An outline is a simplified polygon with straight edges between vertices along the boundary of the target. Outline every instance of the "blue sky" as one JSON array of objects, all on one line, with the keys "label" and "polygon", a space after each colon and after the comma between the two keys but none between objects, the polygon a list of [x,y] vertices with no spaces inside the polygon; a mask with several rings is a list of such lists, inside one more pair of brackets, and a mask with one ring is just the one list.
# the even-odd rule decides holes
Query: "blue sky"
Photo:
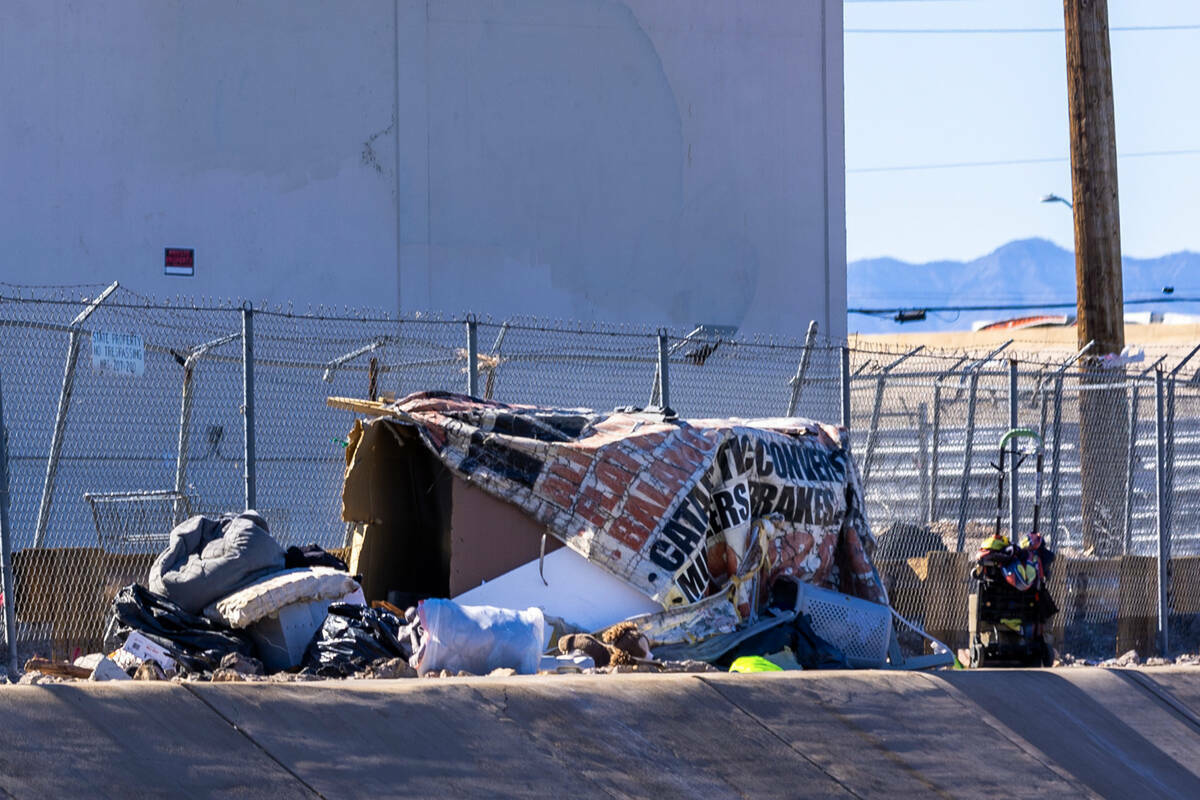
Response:
[{"label": "blue sky", "polygon": [[[1052,192],[1070,198],[1069,146],[1063,33],[854,34],[855,29],[904,28],[1059,28],[1063,25],[1062,0],[845,0],[845,96],[848,259],[889,255],[911,261],[976,258],[1013,239],[1038,236],[1072,248],[1072,216],[1066,205],[1039,203],[1039,197]],[[1128,256],[1151,257],[1186,249],[1200,251],[1200,30],[1115,31],[1111,32],[1123,250]],[[1200,3],[1195,0],[1109,0],[1110,26],[1200,25]],[[1061,162],[933,169],[863,171],[904,166],[1055,158]],[[1186,155],[1137,157],[1130,154],[1190,150]]]}]

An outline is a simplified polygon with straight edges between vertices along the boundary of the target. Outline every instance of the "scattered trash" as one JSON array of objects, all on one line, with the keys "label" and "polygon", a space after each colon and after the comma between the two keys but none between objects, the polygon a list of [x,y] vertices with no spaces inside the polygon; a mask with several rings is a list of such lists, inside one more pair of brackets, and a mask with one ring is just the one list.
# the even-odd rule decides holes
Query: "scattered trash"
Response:
[{"label": "scattered trash", "polygon": [[667,673],[714,673],[723,671],[717,667],[705,661],[691,660],[686,660],[676,661],[666,660],[657,662],[661,667],[661,671]]},{"label": "scattered trash", "polygon": [[1107,667],[1125,667],[1138,666],[1141,661],[1139,654],[1136,650],[1131,649],[1117,657],[1108,659],[1100,662],[1098,666]]},{"label": "scattered trash", "polygon": [[171,531],[167,548],[156,558],[150,569],[149,588],[190,614],[199,614],[211,603],[268,574],[282,570],[285,562],[284,553],[269,533],[266,521],[253,510],[234,515],[226,515],[218,519],[196,516],[185,521]]},{"label": "scattered trash", "polygon": [[663,666],[656,662],[646,662],[648,663],[622,664],[611,665],[607,667],[597,668],[597,673],[608,674],[645,673],[661,673],[665,671]]},{"label": "scattered trash", "polygon": [[[1127,345],[1117,354],[1106,354],[1099,356],[1098,361],[1106,368],[1113,369],[1131,364],[1144,362],[1145,358],[1145,354],[1143,348],[1133,345]],[[1170,293],[1164,288],[1165,293]]]},{"label": "scattered trash", "polygon": [[[613,649],[596,637],[590,634],[570,634],[559,638],[559,649],[562,654],[580,653],[585,655],[593,661],[594,667],[607,667],[612,661]],[[632,663],[632,659],[626,657],[624,663]]]},{"label": "scattered trash", "polygon": [[101,653],[95,653],[77,658],[74,662],[74,666],[90,670],[89,680],[97,681],[114,680],[131,680],[130,676],[113,660]]},{"label": "scattered trash", "polygon": [[652,658],[647,637],[642,634],[635,623],[630,621],[623,621],[612,626],[602,632],[600,638],[607,645],[616,651],[625,653],[633,660],[648,660]]},{"label": "scattered trash", "polygon": [[153,662],[167,678],[176,674],[178,668],[175,660],[166,649],[148,638],[139,631],[135,630],[129,633],[121,647],[112,653],[111,657],[124,669],[128,671],[147,661]]},{"label": "scattered trash", "polygon": [[417,672],[408,663],[406,659],[397,657],[377,661],[369,665],[361,674],[362,678],[379,679],[413,678],[417,677]]},{"label": "scattered trash", "polygon": [[610,627],[597,636],[589,634],[570,634],[560,638],[558,644],[559,651],[564,654],[581,653],[591,658],[596,667],[606,667],[612,665],[627,665],[650,661],[652,657],[647,639],[638,629],[635,623],[627,621]]},{"label": "scattered trash", "polygon": [[138,665],[133,676],[134,680],[141,680],[160,681],[167,680],[169,676],[164,671],[155,661],[147,660]]},{"label": "scattered trash", "polygon": [[60,676],[43,673],[39,671],[26,671],[17,682],[20,685],[37,685],[45,683],[52,683],[61,682],[65,679]]},{"label": "scattered trash", "polygon": [[524,674],[536,673],[541,658],[545,623],[541,609],[529,608],[522,611],[485,606],[461,606],[451,600],[429,599],[421,602],[417,608],[421,630],[419,646],[415,655],[415,666],[420,676],[438,670],[465,670],[478,674],[486,674],[499,667],[510,667]]},{"label": "scattered trash", "polygon": [[580,652],[576,651],[570,654],[558,655],[543,655],[539,663],[537,672],[542,673],[549,672],[562,674],[582,672],[596,667],[595,661],[591,657]]},{"label": "scattered trash", "polygon": [[264,664],[257,659],[238,653],[228,653],[221,661],[217,669],[213,673],[212,682],[230,681],[240,681],[264,676]]}]

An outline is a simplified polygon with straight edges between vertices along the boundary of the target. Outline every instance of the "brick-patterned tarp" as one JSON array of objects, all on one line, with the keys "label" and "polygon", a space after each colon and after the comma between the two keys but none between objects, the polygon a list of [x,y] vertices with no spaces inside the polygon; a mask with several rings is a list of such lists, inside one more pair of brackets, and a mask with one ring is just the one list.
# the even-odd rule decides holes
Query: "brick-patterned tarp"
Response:
[{"label": "brick-patterned tarp", "polygon": [[786,575],[884,604],[888,601],[869,559],[875,543],[863,513],[863,495],[857,472],[844,442],[845,430],[801,418],[681,420],[650,412],[599,413],[505,405],[447,393],[424,392],[406,396],[393,406],[402,418],[416,425],[424,442],[457,475],[534,516],[565,544],[671,610],[728,591],[731,581],[738,584],[737,607],[743,618],[775,578]]}]

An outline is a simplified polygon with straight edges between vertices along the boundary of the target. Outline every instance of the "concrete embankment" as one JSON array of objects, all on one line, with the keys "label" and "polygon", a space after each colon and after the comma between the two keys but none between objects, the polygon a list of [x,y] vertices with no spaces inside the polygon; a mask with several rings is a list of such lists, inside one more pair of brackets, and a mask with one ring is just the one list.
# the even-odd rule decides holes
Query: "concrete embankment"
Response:
[{"label": "concrete embankment", "polygon": [[114,797],[572,797],[991,797],[1200,797],[1200,670],[1165,668],[1135,672],[1089,669],[920,673],[867,672],[783,673],[760,675],[642,675],[234,684],[78,683],[0,688],[0,796],[40,798],[76,795]]}]

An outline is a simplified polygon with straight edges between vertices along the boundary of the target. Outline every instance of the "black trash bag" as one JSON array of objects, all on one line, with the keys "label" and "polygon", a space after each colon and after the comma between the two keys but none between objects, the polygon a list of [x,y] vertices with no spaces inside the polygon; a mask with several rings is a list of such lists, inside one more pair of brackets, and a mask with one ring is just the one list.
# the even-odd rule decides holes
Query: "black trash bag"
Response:
[{"label": "black trash bag", "polygon": [[407,660],[412,654],[408,639],[408,630],[403,620],[386,610],[344,603],[333,603],[329,607],[326,619],[309,644],[302,662],[304,672],[324,677],[344,677],[360,671],[370,664],[381,659],[402,658]]},{"label": "black trash bag", "polygon": [[254,652],[253,641],[247,636],[206,618],[189,613],[166,598],[156,594],[137,584],[130,584],[119,591],[113,600],[112,615],[105,644],[106,649],[114,649],[122,643],[132,630],[137,630],[151,640],[168,650],[184,670],[191,673],[209,672],[218,667],[223,657],[230,653],[252,656]]},{"label": "black trash bag", "polygon": [[311,567],[329,567],[345,572],[349,571],[347,564],[341,559],[323,549],[315,543],[311,543],[302,547],[296,546],[289,547],[285,554],[285,568],[289,569]]}]

